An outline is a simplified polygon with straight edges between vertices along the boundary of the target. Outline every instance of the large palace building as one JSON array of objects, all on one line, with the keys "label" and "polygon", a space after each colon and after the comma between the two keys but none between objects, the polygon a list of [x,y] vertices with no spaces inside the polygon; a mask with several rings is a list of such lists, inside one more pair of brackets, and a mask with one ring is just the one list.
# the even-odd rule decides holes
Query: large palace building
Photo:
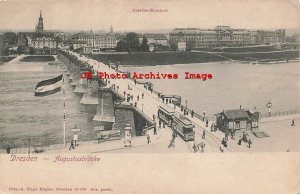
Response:
[{"label": "large palace building", "polygon": [[244,29],[233,29],[229,26],[218,26],[214,29],[210,29],[188,28],[177,28],[173,30],[170,34],[170,44],[174,44],[176,45],[181,42],[186,42],[186,48],[194,48],[217,47],[228,46],[228,47],[235,46],[257,45],[262,44],[276,44],[284,42],[285,36],[285,30],[281,29],[280,30],[270,31],[260,30],[252,31]]}]

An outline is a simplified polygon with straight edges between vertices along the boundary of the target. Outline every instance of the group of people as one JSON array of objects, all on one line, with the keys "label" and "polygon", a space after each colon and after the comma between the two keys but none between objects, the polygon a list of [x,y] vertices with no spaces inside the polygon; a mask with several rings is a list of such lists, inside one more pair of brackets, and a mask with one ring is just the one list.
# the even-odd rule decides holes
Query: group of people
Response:
[{"label": "group of people", "polygon": [[241,145],[243,141],[244,142],[247,143],[247,147],[251,148],[252,142],[250,138],[247,138],[247,136],[245,132],[243,132],[243,134],[240,138],[238,142],[238,145]]}]

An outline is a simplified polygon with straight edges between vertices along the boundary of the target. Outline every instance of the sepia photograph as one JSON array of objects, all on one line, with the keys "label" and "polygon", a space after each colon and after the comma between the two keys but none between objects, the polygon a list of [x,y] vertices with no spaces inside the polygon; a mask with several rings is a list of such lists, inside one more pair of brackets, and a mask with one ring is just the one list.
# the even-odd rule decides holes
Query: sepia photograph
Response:
[{"label": "sepia photograph", "polygon": [[[0,2],[0,183],[0,193],[195,193],[300,193],[300,138],[300,33],[299,0],[199,0],[155,0],[151,1],[141,0],[61,0],[10,0]],[[84,182],[58,185],[57,172],[34,170],[33,164],[38,169],[59,169],[67,179],[72,179],[74,169],[78,169],[77,177],[88,176]],[[196,171],[206,170],[204,183],[215,177],[221,188],[207,188],[193,183],[202,180]],[[130,183],[127,169],[145,169],[136,173],[131,183],[136,185],[141,172],[148,178],[140,180],[140,186],[127,187]],[[175,183],[185,170],[191,171],[191,167],[196,169],[188,177],[185,190]],[[23,178],[32,172],[35,178],[13,183],[11,172],[20,173]],[[96,171],[108,174],[109,178],[103,175],[99,179],[103,186],[91,186],[88,180],[97,181]],[[233,183],[243,170],[240,182],[251,189],[244,190]],[[221,177],[228,178],[227,169],[234,168],[229,186]],[[37,183],[38,177],[50,174],[48,182]],[[270,173],[262,173],[263,180],[257,181],[255,172],[263,170]],[[172,167],[165,174],[159,174],[170,161]],[[167,182],[164,186],[151,185],[158,181]],[[220,177],[213,171],[220,168]],[[265,167],[253,165],[259,161]],[[243,169],[242,162],[248,167]],[[112,179],[119,180],[117,185]],[[224,163],[231,163],[223,168]],[[247,177],[253,181],[247,182]]]}]

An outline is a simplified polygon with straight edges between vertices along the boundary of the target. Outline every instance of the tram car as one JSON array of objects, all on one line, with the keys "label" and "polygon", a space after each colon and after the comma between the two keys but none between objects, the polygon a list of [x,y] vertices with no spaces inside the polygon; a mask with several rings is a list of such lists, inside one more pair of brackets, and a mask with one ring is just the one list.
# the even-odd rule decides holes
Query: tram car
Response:
[{"label": "tram car", "polygon": [[180,114],[176,113],[174,115],[173,113],[172,129],[177,133],[186,141],[192,141],[195,139],[195,135],[194,126],[191,121],[184,116]]},{"label": "tram car", "polygon": [[159,106],[158,113],[158,118],[168,126],[171,127],[173,119],[172,117],[175,112],[176,111],[166,106]]},{"label": "tram car", "polygon": [[180,114],[175,112],[176,111],[170,108],[171,107],[163,106],[159,106],[158,113],[158,118],[168,126],[170,127],[177,133],[186,141],[193,141],[195,138],[194,126],[191,121],[184,116]]}]

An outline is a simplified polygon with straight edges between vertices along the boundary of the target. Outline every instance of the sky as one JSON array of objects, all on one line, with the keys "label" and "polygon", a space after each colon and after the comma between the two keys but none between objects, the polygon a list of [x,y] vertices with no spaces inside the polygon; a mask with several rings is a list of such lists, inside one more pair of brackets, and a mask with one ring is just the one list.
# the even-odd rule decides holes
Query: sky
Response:
[{"label": "sky", "polygon": [[[108,31],[112,24],[114,31],[122,32],[127,31],[139,31],[155,29],[171,29],[181,27],[212,28],[218,25],[228,25],[233,28],[250,29],[276,29],[280,28],[289,29],[299,29],[299,0],[150,0],[84,0],[38,0],[34,1],[28,0],[0,0],[0,30],[29,30],[33,31],[37,23],[39,15],[39,11],[42,10],[45,30],[59,30],[63,31],[90,30],[91,28],[95,31],[102,30]],[[135,12],[135,9],[140,10],[160,9],[166,12]]]}]

